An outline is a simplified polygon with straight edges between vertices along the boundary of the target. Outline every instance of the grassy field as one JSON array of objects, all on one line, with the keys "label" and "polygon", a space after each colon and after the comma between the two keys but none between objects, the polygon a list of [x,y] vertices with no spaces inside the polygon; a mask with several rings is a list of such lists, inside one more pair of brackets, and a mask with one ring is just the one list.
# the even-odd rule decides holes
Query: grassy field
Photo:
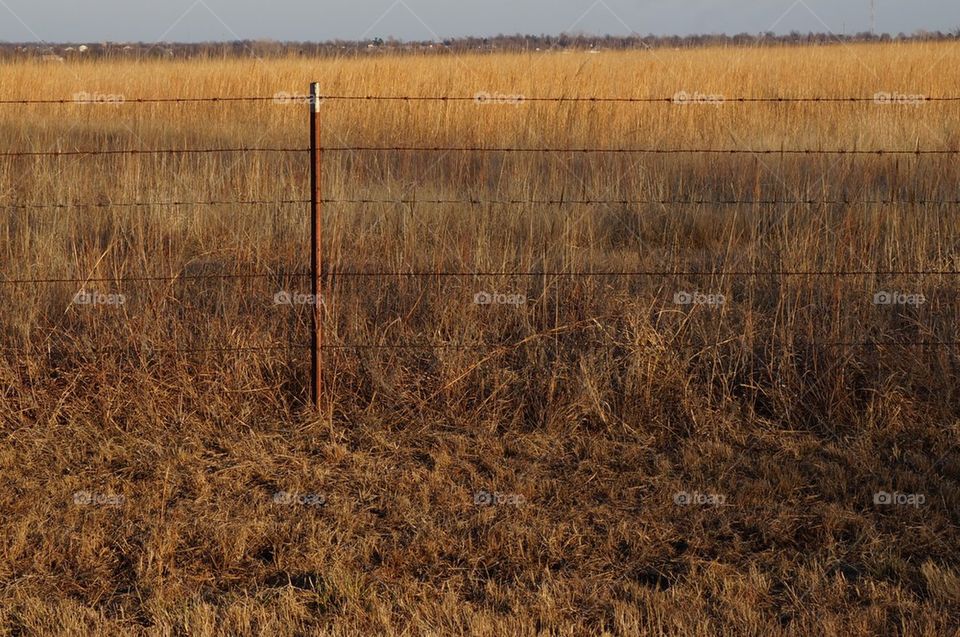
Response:
[{"label": "grassy field", "polygon": [[[304,203],[116,206],[125,202],[298,201],[308,197],[308,160],[304,152],[0,157],[0,634],[31,634],[937,635],[960,634],[960,338],[959,167],[956,154],[671,154],[345,151],[354,146],[811,150],[960,149],[958,102],[914,102],[909,96],[960,96],[960,48],[953,44],[888,44],[826,47],[260,61],[14,63],[0,67],[0,98],[70,99],[80,92],[122,104],[0,105],[0,152],[87,149],[306,148],[306,105],[285,102],[136,104],[134,98],[301,94],[316,80],[327,95],[716,96],[705,103],[323,101],[324,198],[326,272],[326,353],[326,395],[319,416],[307,406],[309,307],[274,304],[277,292],[308,293],[309,210]],[[734,97],[870,97],[893,93],[893,103],[738,103]],[[678,295],[695,293],[716,303],[683,305]],[[117,302],[77,304],[80,291]],[[482,292],[513,303],[476,304]],[[882,291],[906,303],[876,304]]]}]

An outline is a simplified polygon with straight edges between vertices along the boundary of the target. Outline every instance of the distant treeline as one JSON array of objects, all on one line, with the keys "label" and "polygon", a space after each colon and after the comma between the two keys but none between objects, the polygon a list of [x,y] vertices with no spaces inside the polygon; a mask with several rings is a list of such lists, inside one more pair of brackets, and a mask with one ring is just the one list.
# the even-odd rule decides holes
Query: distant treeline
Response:
[{"label": "distant treeline", "polygon": [[622,50],[656,48],[689,48],[713,46],[755,46],[822,45],[870,42],[960,40],[960,27],[950,32],[921,31],[910,34],[875,34],[867,32],[848,35],[792,32],[788,34],[765,33],[759,34],[663,36],[607,36],[561,35],[557,36],[503,35],[486,38],[473,37],[432,41],[404,41],[378,38],[362,41],[284,42],[265,40],[245,40],[229,42],[180,43],[107,42],[97,43],[0,43],[0,59],[35,58],[57,61],[75,57],[186,58],[211,57],[280,57],[293,55],[312,56],[352,56],[391,53],[446,54],[450,53],[540,51],[575,49],[584,50]]}]

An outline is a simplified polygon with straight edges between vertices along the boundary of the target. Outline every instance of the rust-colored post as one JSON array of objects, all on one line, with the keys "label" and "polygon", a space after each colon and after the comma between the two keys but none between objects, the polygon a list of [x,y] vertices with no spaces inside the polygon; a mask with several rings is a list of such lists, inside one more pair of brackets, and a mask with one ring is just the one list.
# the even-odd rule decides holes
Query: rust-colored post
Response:
[{"label": "rust-colored post", "polygon": [[320,105],[319,83],[311,83],[310,88],[310,148],[311,228],[311,268],[313,311],[312,315],[311,378],[311,402],[319,410],[322,390],[322,334],[324,301],[322,286],[322,219],[321,196],[321,134],[319,117]]}]

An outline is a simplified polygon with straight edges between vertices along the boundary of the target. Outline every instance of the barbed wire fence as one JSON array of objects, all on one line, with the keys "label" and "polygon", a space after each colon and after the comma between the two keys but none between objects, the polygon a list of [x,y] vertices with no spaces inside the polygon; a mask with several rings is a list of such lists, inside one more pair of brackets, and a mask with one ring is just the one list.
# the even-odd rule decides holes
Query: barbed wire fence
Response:
[{"label": "barbed wire fence", "polygon": [[[312,143],[307,147],[134,148],[130,149],[0,150],[0,158],[15,160],[20,158],[242,154],[310,154],[311,198],[123,201],[70,201],[43,203],[0,202],[0,210],[124,209],[235,206],[310,206],[312,217],[312,266],[310,271],[182,274],[163,276],[0,278],[0,286],[34,286],[53,284],[125,283],[288,278],[304,278],[313,281],[315,299],[310,344],[289,343],[238,347],[208,347],[128,348],[130,354],[234,353],[303,350],[312,351],[312,400],[319,405],[322,386],[322,350],[460,350],[505,351],[530,341],[531,336],[516,343],[482,343],[326,344],[322,340],[323,284],[337,278],[418,277],[476,278],[489,277],[712,277],[837,277],[958,276],[960,269],[872,270],[722,270],[510,271],[424,271],[398,270],[352,271],[323,268],[321,205],[415,205],[510,206],[529,205],[574,206],[633,205],[690,206],[924,206],[960,206],[959,198],[750,198],[509,198],[417,198],[325,197],[322,193],[320,153],[442,153],[667,155],[896,156],[959,156],[960,149],[904,148],[851,149],[847,148],[670,148],[455,146],[321,145],[319,123],[320,106],[327,101],[368,102],[477,102],[475,96],[323,95],[315,83],[309,95],[287,96],[283,99],[309,106]],[[757,105],[807,104],[816,105],[877,103],[877,97],[743,97],[724,97],[724,102]],[[276,102],[277,96],[226,96],[222,97],[181,97],[124,99],[123,104],[219,104]],[[522,102],[547,103],[677,104],[676,96],[670,97],[521,97]],[[957,347],[960,341],[940,340],[865,340],[816,343],[824,348]],[[77,99],[21,99],[0,99],[0,106],[73,105]],[[30,347],[0,346],[1,351],[42,355],[66,349],[49,345]],[[960,96],[911,96],[919,103],[960,103]],[[68,350],[79,355],[116,353],[118,348],[75,347]],[[548,330],[532,338],[554,336],[556,330]]]}]

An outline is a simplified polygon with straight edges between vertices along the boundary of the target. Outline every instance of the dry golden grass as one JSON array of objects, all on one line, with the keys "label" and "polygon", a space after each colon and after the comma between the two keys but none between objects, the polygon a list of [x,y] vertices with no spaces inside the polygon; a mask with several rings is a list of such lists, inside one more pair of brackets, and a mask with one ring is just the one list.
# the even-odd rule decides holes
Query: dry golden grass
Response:
[{"label": "dry golden grass", "polygon": [[[85,285],[87,291],[125,294],[123,307],[77,306],[75,283],[3,284],[0,311],[0,520],[0,626],[5,634],[419,634],[938,635],[958,632],[960,472],[957,346],[903,346],[914,341],[960,342],[956,274],[743,276],[729,272],[960,271],[957,205],[525,205],[331,204],[325,208],[328,271],[536,272],[537,276],[334,277],[328,281],[326,334],[330,345],[483,344],[486,348],[332,349],[326,352],[328,392],[320,417],[305,408],[307,309],[273,306],[277,290],[306,291],[308,210],[302,205],[23,209],[9,204],[303,199],[308,175],[304,153],[0,158],[0,277],[5,279],[167,277],[182,279]],[[144,97],[300,94],[316,79],[327,94],[393,95],[670,96],[679,91],[736,96],[960,95],[960,50],[953,43],[830,47],[321,60],[11,64],[0,67],[0,98],[69,97],[78,92]],[[573,199],[958,200],[956,156],[633,155],[326,152],[323,193],[330,198]],[[741,105],[329,102],[322,104],[325,145],[822,149],[958,149],[960,138],[956,103]],[[0,149],[305,147],[305,106],[266,104],[1,106]],[[695,290],[727,296],[722,308],[676,306],[674,293]],[[876,307],[878,289],[926,295],[921,306]],[[476,306],[480,290],[526,295],[523,306]],[[925,496],[921,507],[874,505],[878,490]],[[722,505],[675,505],[681,492],[722,495]],[[476,505],[478,490],[523,496],[518,504]],[[77,491],[124,498],[117,506],[74,504]],[[323,496],[323,506],[274,503],[280,492]],[[674,276],[572,276],[585,271],[670,271]],[[286,345],[274,351],[169,351]],[[194,279],[254,271],[264,278]]]}]

